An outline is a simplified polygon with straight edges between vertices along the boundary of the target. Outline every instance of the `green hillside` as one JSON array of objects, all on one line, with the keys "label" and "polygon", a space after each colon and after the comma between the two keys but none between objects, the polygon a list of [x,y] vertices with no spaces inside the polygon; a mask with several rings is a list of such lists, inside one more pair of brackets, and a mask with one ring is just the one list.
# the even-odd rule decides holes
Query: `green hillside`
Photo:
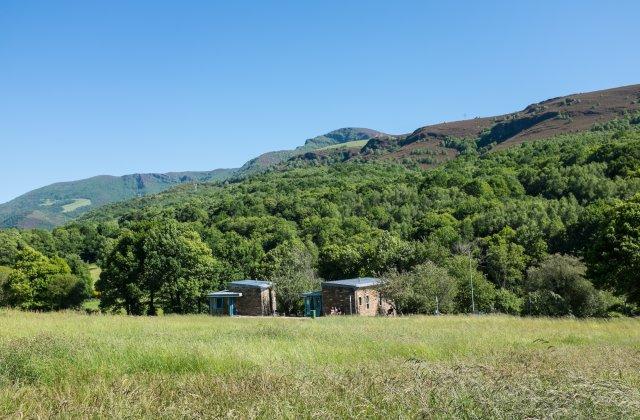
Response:
[{"label": "green hillside", "polygon": [[[348,278],[398,272],[420,277],[423,269],[449,283],[440,295],[440,312],[469,312],[468,276],[474,276],[476,306],[479,310],[529,314],[592,316],[632,310],[628,303],[640,303],[640,289],[635,281],[634,255],[624,250],[640,245],[640,234],[626,227],[640,210],[640,131],[636,122],[623,129],[602,129],[527,143],[501,151],[468,151],[435,169],[426,171],[389,162],[351,162],[287,167],[223,184],[204,184],[196,190],[182,186],[157,194],[103,207],[84,215],[79,222],[99,231],[106,229],[111,240],[143,240],[149,236],[182,233],[203,242],[197,247],[210,247],[216,274],[208,277],[203,288],[223,287],[225,280],[237,278],[287,278],[303,273],[327,279]],[[569,270],[562,275],[576,283],[565,287],[543,279],[558,267]],[[433,300],[414,302],[407,296],[406,311],[432,312]],[[101,254],[93,248],[81,252]]]},{"label": "green hillside", "polygon": [[364,128],[343,128],[305,141],[305,145],[293,150],[288,150],[268,152],[250,160],[239,169],[218,169],[213,171],[193,172],[181,172],[162,174],[136,174],[119,177],[111,176],[99,176],[77,181],[52,184],[27,193],[9,202],[0,205],[0,227],[39,228],[49,229],[58,226],[102,205],[160,192],[172,187],[185,183],[219,181],[231,178],[239,178],[262,172],[305,152],[328,146],[355,141],[364,141],[382,133]]},{"label": "green hillside", "polygon": [[571,95],[551,99],[527,106],[523,110],[504,115],[443,123],[419,128],[412,133],[392,136],[366,128],[343,128],[306,140],[304,144],[295,149],[268,152],[250,160],[238,169],[224,169],[208,172],[193,172],[162,174],[144,174],[115,177],[102,176],[79,181],[51,185],[28,193],[8,203],[0,204],[0,227],[37,227],[50,228],[60,225],[102,205],[156,193],[183,183],[222,180],[238,180],[270,170],[279,170],[294,167],[345,162],[371,162],[376,161],[395,162],[417,169],[429,169],[456,158],[459,154],[471,150],[500,150],[565,133],[585,132],[595,127],[620,128],[640,119],[640,84],[611,89]]},{"label": "green hillside", "polygon": [[343,128],[306,140],[304,145],[300,146],[293,150],[284,150],[265,153],[249,161],[244,165],[240,169],[236,175],[242,176],[257,173],[273,167],[299,155],[316,150],[320,150],[335,145],[358,141],[364,142],[363,145],[371,139],[385,134],[383,133],[365,128],[352,128]]},{"label": "green hillside", "polygon": [[[98,263],[102,272],[95,284],[103,311],[124,311],[131,314],[200,313],[206,310],[206,292],[224,287],[231,279],[262,278],[276,282],[278,311],[287,314],[300,314],[300,293],[317,287],[318,280],[376,276],[385,278],[385,292],[400,313],[446,313],[497,312],[524,315],[607,317],[638,314],[640,310],[637,251],[640,247],[640,115],[634,109],[606,122],[593,124],[586,130],[501,146],[530,122],[513,118],[506,129],[501,120],[474,138],[446,137],[439,141],[381,136],[369,140],[361,149],[324,146],[274,165],[271,170],[231,177],[224,181],[177,185],[164,191],[98,207],[52,232],[40,230],[0,230],[0,260],[4,278],[5,304],[30,309],[68,308],[89,297],[90,275],[83,263]],[[58,288],[83,291],[64,300],[52,300],[40,281],[42,277]],[[78,212],[86,202],[76,197],[62,204],[61,211]],[[42,199],[43,209],[56,206],[56,199]],[[413,147],[407,156],[397,155],[406,147]]]},{"label": "green hillside", "polygon": [[181,172],[162,174],[137,174],[118,177],[112,176],[99,176],[77,181],[58,183],[34,190],[6,203],[0,205],[0,227],[43,228],[51,228],[62,224],[90,210],[109,203],[116,202],[140,196],[157,193],[182,183],[205,182],[226,179],[234,170],[220,169],[214,171],[192,172]]}]

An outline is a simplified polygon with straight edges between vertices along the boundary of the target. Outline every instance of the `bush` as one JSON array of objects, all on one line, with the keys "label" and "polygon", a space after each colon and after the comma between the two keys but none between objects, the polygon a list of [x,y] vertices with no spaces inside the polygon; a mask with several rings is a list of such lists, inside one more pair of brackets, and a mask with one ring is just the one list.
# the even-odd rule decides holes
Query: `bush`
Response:
[{"label": "bush", "polygon": [[470,262],[469,257],[462,255],[456,255],[447,262],[447,267],[450,275],[456,279],[457,289],[455,300],[456,311],[462,313],[469,313],[472,311],[471,288],[471,283],[473,283],[473,293],[475,310],[478,312],[490,313],[495,311],[496,288],[477,268],[477,261],[474,257]]},{"label": "bush", "polygon": [[574,257],[556,254],[549,256],[541,262],[539,266],[530,268],[527,273],[527,288],[531,292],[528,304],[527,313],[531,314],[552,316],[573,315],[581,317],[601,315],[605,313],[605,304],[599,293],[591,283],[584,276],[587,269],[582,262]]},{"label": "bush", "polygon": [[565,301],[561,296],[554,292],[549,290],[538,290],[533,292],[529,293],[524,313],[528,315],[560,316],[569,314],[569,309]]},{"label": "bush", "polygon": [[11,268],[3,266],[0,266],[0,306],[4,306],[5,304],[5,295],[4,290],[9,280],[10,275],[13,270]]},{"label": "bush", "polygon": [[517,315],[521,313],[523,305],[523,299],[519,297],[512,292],[504,288],[496,289],[495,296],[495,309],[496,311],[508,314]]},{"label": "bush", "polygon": [[74,308],[78,307],[87,299],[91,297],[91,287],[90,283],[83,279],[71,274],[61,274],[50,277],[45,288],[44,302],[46,305],[46,309],[55,310]]},{"label": "bush", "polygon": [[437,266],[430,261],[424,264],[414,267],[411,271],[399,274],[394,272],[386,276],[386,282],[383,293],[393,301],[399,313],[406,314],[435,314],[437,309],[441,313],[452,313],[455,309],[455,298],[457,291],[456,280],[450,276],[447,270]]}]

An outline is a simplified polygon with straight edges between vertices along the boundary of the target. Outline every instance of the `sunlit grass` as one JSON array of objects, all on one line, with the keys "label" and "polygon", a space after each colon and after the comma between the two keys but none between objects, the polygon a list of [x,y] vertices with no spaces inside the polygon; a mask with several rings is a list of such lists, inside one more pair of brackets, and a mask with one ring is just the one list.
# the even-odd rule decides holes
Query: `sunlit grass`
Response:
[{"label": "sunlit grass", "polygon": [[62,206],[62,212],[64,213],[68,213],[76,210],[82,207],[88,206],[92,203],[90,199],[82,198],[75,198],[77,199],[73,199],[73,202],[66,204]]},{"label": "sunlit grass", "polygon": [[220,318],[205,316],[172,316],[158,317],[90,316],[71,313],[42,314],[4,311],[0,313],[0,416],[52,417],[193,417],[300,417],[418,416],[521,417],[575,416],[634,417],[640,410],[640,319],[600,320],[532,319],[497,316],[477,317],[338,318],[300,319],[270,318]]},{"label": "sunlit grass", "polygon": [[357,140],[353,141],[326,146],[316,150],[326,150],[346,148],[361,148],[365,145],[367,144],[368,140]]}]

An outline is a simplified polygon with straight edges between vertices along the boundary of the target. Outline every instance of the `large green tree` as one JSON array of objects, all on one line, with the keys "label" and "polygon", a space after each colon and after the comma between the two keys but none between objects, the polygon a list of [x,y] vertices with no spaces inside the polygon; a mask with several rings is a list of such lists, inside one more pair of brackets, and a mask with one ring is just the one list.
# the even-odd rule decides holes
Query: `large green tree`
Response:
[{"label": "large green tree", "polygon": [[536,266],[532,267],[527,271],[525,313],[535,315],[550,315],[554,316],[565,315],[585,316],[604,315],[604,300],[601,293],[585,278],[586,268],[584,264],[575,257],[555,254],[547,257]]},{"label": "large green tree", "polygon": [[144,302],[145,294],[142,274],[144,265],[143,238],[141,234],[136,234],[129,230],[123,230],[112,249],[107,254],[103,263],[99,280],[96,284],[96,288],[100,295],[100,305],[103,310],[114,310],[123,309],[127,314],[140,315],[144,313]]},{"label": "large green tree", "polygon": [[28,246],[24,246],[18,253],[14,267],[8,274],[3,286],[4,303],[24,309],[49,310],[64,309],[78,306],[90,296],[91,288],[90,280],[86,277],[82,277],[72,274],[71,269],[64,259],[57,257],[50,258]]},{"label": "large green tree", "polygon": [[610,288],[620,294],[627,296],[630,301],[640,305],[640,194],[624,202],[620,202],[609,208],[596,213],[601,217],[592,229],[590,240],[585,249],[585,259],[588,265],[588,273],[599,286]]},{"label": "large green tree", "polygon": [[489,277],[498,286],[504,288],[516,289],[520,286],[526,264],[526,257],[523,246],[516,243],[515,239],[516,235],[515,231],[509,227],[505,227],[499,232],[489,237],[484,240],[486,266]]},{"label": "large green tree", "polygon": [[218,287],[220,283],[219,275],[220,267],[217,261],[211,256],[211,250],[201,239],[198,233],[174,220],[161,219],[134,225],[134,231],[124,231],[114,247],[107,255],[97,287],[101,294],[101,306],[105,309],[122,309],[131,314],[156,314],[160,308],[164,313],[196,313],[204,311],[206,307],[206,293]]},{"label": "large green tree", "polygon": [[287,315],[293,315],[302,313],[301,297],[302,293],[318,289],[320,285],[320,281],[315,272],[313,255],[301,241],[292,241],[283,243],[267,253],[262,263],[259,277],[271,280],[274,284],[276,291],[276,299],[279,311]]},{"label": "large green tree", "polygon": [[204,311],[206,307],[206,294],[220,286],[219,271],[219,263],[211,256],[211,250],[201,239],[199,235],[174,221],[167,221],[154,225],[146,234],[143,247],[144,257],[143,272],[142,276],[145,290],[148,296],[148,311],[151,315],[156,313],[156,304],[160,305],[165,313],[196,313]]}]

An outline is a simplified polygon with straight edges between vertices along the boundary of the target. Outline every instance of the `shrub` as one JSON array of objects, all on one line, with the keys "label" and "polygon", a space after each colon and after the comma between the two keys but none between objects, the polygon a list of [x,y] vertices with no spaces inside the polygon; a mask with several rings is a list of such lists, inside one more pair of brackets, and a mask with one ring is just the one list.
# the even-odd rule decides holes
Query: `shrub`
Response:
[{"label": "shrub", "polygon": [[450,275],[456,279],[457,287],[457,293],[455,299],[456,312],[469,313],[472,311],[471,286],[473,283],[473,293],[475,310],[478,312],[490,313],[495,311],[496,288],[477,268],[477,261],[474,257],[469,261],[469,257],[462,255],[457,255],[447,261],[447,267]]},{"label": "shrub", "polygon": [[521,313],[523,305],[523,299],[512,292],[504,288],[496,289],[495,296],[495,309],[496,311],[508,314],[516,315]]},{"label": "shrub", "polygon": [[575,257],[557,254],[546,257],[537,267],[530,268],[527,273],[527,289],[532,291],[527,313],[534,314],[556,316],[572,314],[579,317],[599,315],[605,312],[604,303],[595,287],[584,276],[587,269],[582,262]]},{"label": "shrub", "polygon": [[53,276],[49,279],[45,288],[44,302],[47,306],[46,309],[57,310],[63,309],[76,308],[80,306],[82,302],[91,297],[91,287],[90,283],[83,279],[71,274],[61,274]]},{"label": "shrub", "polygon": [[450,276],[447,270],[437,266],[430,261],[424,264],[414,267],[411,271],[403,273],[392,273],[386,276],[386,282],[383,293],[391,299],[400,313],[409,314],[434,314],[438,309],[440,313],[453,313],[455,308],[455,298],[457,291],[456,280]]},{"label": "shrub", "polygon": [[3,266],[0,266],[0,306],[4,306],[4,295],[5,297],[4,291],[5,285],[8,283],[10,274],[11,274],[12,270],[11,268]]}]

